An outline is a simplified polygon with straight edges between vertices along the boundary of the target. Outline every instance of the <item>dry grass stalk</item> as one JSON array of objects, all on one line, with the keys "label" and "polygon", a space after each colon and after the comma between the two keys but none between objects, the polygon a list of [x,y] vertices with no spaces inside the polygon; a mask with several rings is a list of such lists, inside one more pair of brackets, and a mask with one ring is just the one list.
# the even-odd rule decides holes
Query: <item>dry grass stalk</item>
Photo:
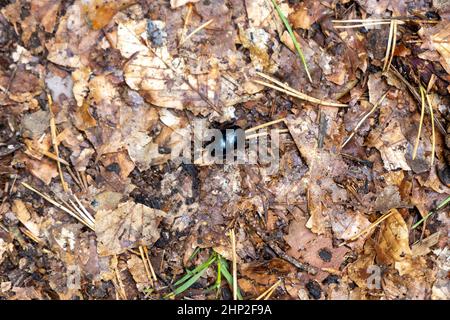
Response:
[{"label": "dry grass stalk", "polygon": [[396,209],[391,209],[387,213],[383,215],[378,219],[370,225],[368,227],[349,239],[338,246],[342,246],[350,242],[352,242],[359,238],[360,236],[369,232],[386,219],[394,213],[396,212]]},{"label": "dry grass stalk", "polygon": [[180,46],[181,46],[188,40],[197,33],[211,24],[214,20],[215,19],[210,19],[210,20],[204,23],[191,32],[190,34],[180,41],[179,47]]},{"label": "dry grass stalk", "polygon": [[[119,269],[118,271],[117,267],[114,267],[115,277],[116,275],[117,284],[116,289],[119,294],[120,298],[123,300],[128,300],[127,297],[124,285],[120,276]],[[117,256],[115,256],[116,261],[117,260]]]},{"label": "dry grass stalk", "polygon": [[281,279],[274,284],[266,290],[259,296],[254,300],[260,300],[265,299],[263,300],[268,300],[273,293],[278,287],[282,282]]},{"label": "dry grass stalk", "polygon": [[29,238],[33,241],[37,243],[41,243],[42,241],[41,239],[25,226],[23,227],[19,227],[19,230],[23,233]]},{"label": "dry grass stalk", "polygon": [[191,20],[193,9],[193,7],[191,3],[188,3],[187,5],[188,9],[187,13],[184,19],[184,23],[183,28],[181,34],[179,45],[180,46],[184,41],[185,36],[187,32],[187,28]]},{"label": "dry grass stalk", "polygon": [[143,246],[139,246],[139,251],[142,262],[143,262],[146,274],[151,286],[154,287],[154,285],[151,273],[150,274],[150,269],[144,251]]},{"label": "dry grass stalk", "polygon": [[237,282],[237,262],[236,245],[235,232],[233,228],[231,231],[230,229],[230,236],[232,247],[232,265],[233,285],[233,300],[237,300],[238,289]]},{"label": "dry grass stalk", "polygon": [[275,84],[273,84],[258,80],[253,80],[254,82],[259,84],[273,89],[287,94],[296,98],[316,104],[333,107],[348,107],[348,105],[344,104],[327,101],[312,97],[300,92],[285,84],[272,77],[260,72],[257,72],[258,75],[267,80]]},{"label": "dry grass stalk", "polygon": [[83,184],[79,179],[74,173],[72,169],[70,167],[66,167],[67,171],[72,178],[75,182],[80,188],[81,190],[85,190],[85,188]]}]

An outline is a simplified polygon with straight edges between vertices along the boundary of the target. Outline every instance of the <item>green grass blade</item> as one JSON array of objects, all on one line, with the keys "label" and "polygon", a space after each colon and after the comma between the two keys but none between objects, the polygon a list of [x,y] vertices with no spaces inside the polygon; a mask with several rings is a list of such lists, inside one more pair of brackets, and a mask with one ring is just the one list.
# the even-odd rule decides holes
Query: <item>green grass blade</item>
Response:
[{"label": "green grass blade", "polygon": [[272,0],[272,2],[280,18],[284,24],[288,32],[299,55],[301,59],[308,77],[309,81],[312,82],[312,79],[304,56],[299,43],[298,42],[290,25],[287,19],[284,15],[277,3],[276,0]]},{"label": "green grass blade", "polygon": [[[221,271],[224,277],[227,281],[230,287],[232,288],[233,286],[233,278],[231,274],[228,270],[227,267],[227,263],[223,257],[219,256],[219,258],[218,263],[221,264]],[[239,300],[243,300],[239,287],[237,289],[237,296]]]},{"label": "green grass blade", "polygon": [[175,281],[174,286],[178,286],[185,282],[186,281],[191,277],[209,266],[216,258],[215,256],[211,256],[208,260],[198,266],[192,270],[187,270],[185,275],[180,279],[176,282]]},{"label": "green grass blade", "polygon": [[173,295],[177,295],[180,294],[190,288],[203,274],[207,269],[208,268],[205,268],[190,278],[183,284],[174,290]]},{"label": "green grass blade", "polygon": [[439,210],[443,208],[448,204],[450,203],[450,196],[449,196],[437,206],[435,210],[430,211],[427,215],[412,226],[412,229],[414,229],[416,228],[425,221],[433,214]]}]

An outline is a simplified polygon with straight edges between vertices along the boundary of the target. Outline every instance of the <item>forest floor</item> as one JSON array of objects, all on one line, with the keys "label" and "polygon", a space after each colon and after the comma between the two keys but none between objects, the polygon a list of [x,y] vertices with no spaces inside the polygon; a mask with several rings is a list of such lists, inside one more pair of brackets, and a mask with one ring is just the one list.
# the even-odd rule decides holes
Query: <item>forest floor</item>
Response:
[{"label": "forest floor", "polygon": [[[0,0],[0,299],[282,299],[450,299],[449,287],[450,117],[450,1],[441,0],[303,0]],[[239,163],[218,153],[227,147],[243,146],[248,157]],[[240,129],[208,143],[207,131],[198,128]],[[197,140],[202,147],[216,147],[212,153],[206,148],[194,162],[189,153]],[[252,140],[257,142],[260,153],[250,149]]]}]

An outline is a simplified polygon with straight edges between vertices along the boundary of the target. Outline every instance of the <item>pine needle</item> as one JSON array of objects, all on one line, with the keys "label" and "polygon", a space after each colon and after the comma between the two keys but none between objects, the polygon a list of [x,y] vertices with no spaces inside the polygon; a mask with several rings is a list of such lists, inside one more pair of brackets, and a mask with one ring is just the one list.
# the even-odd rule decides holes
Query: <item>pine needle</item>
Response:
[{"label": "pine needle", "polygon": [[95,231],[95,222],[93,222],[86,218],[81,210],[72,202],[71,206],[75,206],[73,207],[77,209],[75,211],[71,210],[69,205],[63,201],[66,204],[64,205],[51,198],[48,194],[41,192],[24,182],[20,183],[26,188],[41,196],[43,198],[58,208],[62,210],[67,213],[92,230]]},{"label": "pine needle", "polygon": [[359,128],[367,119],[371,114],[373,114],[378,107],[383,102],[389,91],[387,91],[377,102],[367,114],[360,120],[352,131],[348,138],[345,140],[341,146],[341,149],[345,147],[345,146],[354,136]]},{"label": "pine needle", "polygon": [[201,25],[193,31],[181,41],[180,42],[179,46],[181,46],[189,39],[197,33],[211,24],[214,20],[215,19],[210,19],[210,20]]},{"label": "pine needle", "polygon": [[389,70],[394,54],[396,45],[396,42],[397,24],[395,20],[392,20],[390,24],[390,28],[388,42],[385,58],[383,69],[383,73]]},{"label": "pine needle", "polygon": [[312,79],[310,74],[309,71],[306,60],[300,46],[290,25],[287,19],[284,15],[277,3],[276,0],[271,0],[279,16],[286,28],[291,38],[299,56],[300,56],[301,60],[303,64],[308,77],[309,81],[312,82]]},{"label": "pine needle", "polygon": [[152,287],[154,287],[154,285],[151,273],[150,274],[150,269],[144,251],[143,246],[139,246],[139,251],[142,262],[143,262],[145,271],[148,279]]},{"label": "pine needle", "polygon": [[260,300],[265,299],[263,300],[268,300],[273,293],[278,287],[281,283],[281,279],[274,284],[257,297],[255,300]]},{"label": "pine needle", "polygon": [[346,104],[337,103],[323,100],[309,96],[293,88],[286,84],[285,84],[270,76],[260,72],[257,72],[257,74],[267,80],[275,84],[272,84],[258,80],[253,80],[254,82],[268,87],[287,94],[302,100],[321,105],[333,107],[348,107],[348,105]]},{"label": "pine needle", "polygon": [[412,159],[414,160],[416,157],[419,144],[420,140],[421,133],[424,119],[425,107],[425,94],[423,89],[421,85],[419,89],[420,90],[421,100],[421,113],[419,125],[419,128],[415,143],[413,151]]},{"label": "pine needle", "polygon": [[275,120],[265,123],[264,123],[260,125],[250,128],[246,130],[245,131],[246,136],[247,134],[258,130],[264,128],[278,123],[283,122],[287,119],[283,118],[282,118],[280,119]]},{"label": "pine needle", "polygon": [[378,219],[370,225],[368,227],[346,241],[340,244],[339,246],[342,246],[350,242],[352,242],[359,238],[360,236],[369,232],[383,221],[397,211],[395,209],[391,209],[389,212],[383,215]]}]

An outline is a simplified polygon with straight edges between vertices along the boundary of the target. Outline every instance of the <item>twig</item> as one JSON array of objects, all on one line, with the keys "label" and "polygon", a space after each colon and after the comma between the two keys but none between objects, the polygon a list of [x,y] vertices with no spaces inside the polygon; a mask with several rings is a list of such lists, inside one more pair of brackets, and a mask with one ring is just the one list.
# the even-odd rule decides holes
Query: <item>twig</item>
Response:
[{"label": "twig", "polygon": [[[268,132],[261,132],[259,133],[252,134],[244,137],[248,140],[253,139],[261,136],[265,136],[269,134]],[[287,129],[278,129],[280,130],[275,130],[278,134],[287,133],[289,133],[289,130]]]},{"label": "twig", "polygon": [[282,282],[281,279],[274,284],[257,297],[255,300],[262,300],[260,299],[268,300],[273,293],[278,287]]},{"label": "twig", "polygon": [[360,120],[352,131],[348,138],[345,140],[341,146],[341,149],[345,147],[345,146],[353,137],[357,132],[357,131],[359,128],[367,119],[378,107],[383,102],[389,91],[389,90],[386,92],[385,92],[368,113]]},{"label": "twig", "polygon": [[[420,105],[421,99],[420,95],[417,91],[416,88],[409,83],[400,73],[398,70],[396,70],[391,64],[390,71],[394,75],[405,84],[408,89],[413,96]],[[439,130],[444,136],[447,134],[446,130],[441,122],[435,115],[434,117],[434,121],[436,125]],[[420,110],[419,106],[416,107]]]},{"label": "twig", "polygon": [[158,280],[158,279],[155,272],[150,259],[149,256],[148,250],[146,246],[143,247],[146,259],[150,269],[152,275],[155,282],[159,281]]},{"label": "twig", "polygon": [[214,20],[215,19],[210,19],[210,20],[206,22],[198,27],[187,36],[181,41],[180,42],[179,46],[181,46],[189,39],[194,35],[211,24]]}]

